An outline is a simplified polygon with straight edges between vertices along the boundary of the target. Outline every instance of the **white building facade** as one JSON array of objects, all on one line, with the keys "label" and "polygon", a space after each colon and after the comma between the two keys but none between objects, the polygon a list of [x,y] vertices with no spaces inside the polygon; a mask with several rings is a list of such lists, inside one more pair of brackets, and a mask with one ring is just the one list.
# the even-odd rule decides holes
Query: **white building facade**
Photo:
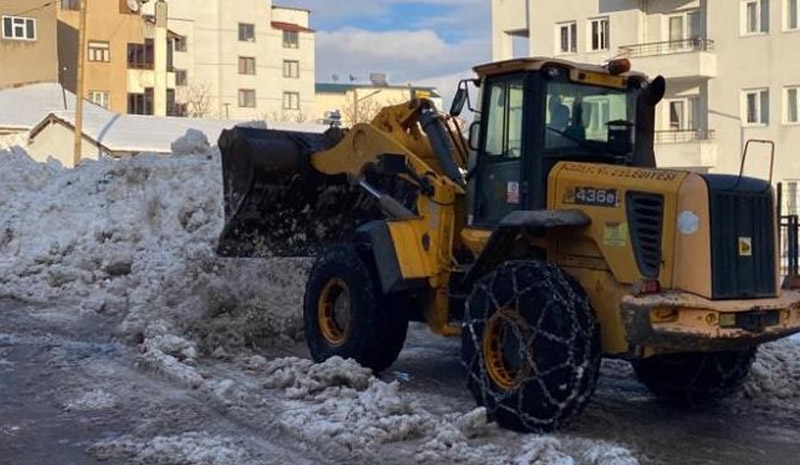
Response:
[{"label": "white building facade", "polygon": [[[185,106],[185,113],[189,116],[225,119],[265,119],[275,121],[311,121],[314,107],[315,33],[310,27],[310,11],[273,5],[271,0],[237,0],[235,7],[230,0],[169,0],[168,29],[179,37],[175,41],[173,59],[176,78],[176,101]],[[152,3],[144,8],[147,15]]]},{"label": "white building facade", "polygon": [[[614,57],[630,57],[634,69],[654,77],[660,74],[667,78],[667,94],[657,114],[656,156],[659,166],[738,174],[745,142],[750,139],[767,139],[776,142],[774,181],[796,186],[800,179],[800,16],[800,0],[492,0],[493,59],[502,60],[521,55],[548,56],[598,64]],[[745,168],[748,174],[767,178],[769,170],[768,149],[753,147]]]}]

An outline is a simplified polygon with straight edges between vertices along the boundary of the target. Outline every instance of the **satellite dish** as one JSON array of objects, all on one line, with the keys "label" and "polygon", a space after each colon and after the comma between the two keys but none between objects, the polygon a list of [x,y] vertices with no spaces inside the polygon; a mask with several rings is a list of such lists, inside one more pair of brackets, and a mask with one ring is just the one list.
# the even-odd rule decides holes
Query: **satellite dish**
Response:
[{"label": "satellite dish", "polygon": [[141,8],[141,4],[139,0],[127,0],[127,5],[130,11],[134,13],[138,13],[139,12]]}]

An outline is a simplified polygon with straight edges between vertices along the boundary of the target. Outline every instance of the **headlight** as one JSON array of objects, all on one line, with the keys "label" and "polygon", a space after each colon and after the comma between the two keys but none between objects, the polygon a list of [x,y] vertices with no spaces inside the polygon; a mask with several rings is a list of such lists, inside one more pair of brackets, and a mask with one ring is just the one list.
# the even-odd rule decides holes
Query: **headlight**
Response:
[{"label": "headlight", "polygon": [[690,235],[695,233],[699,230],[700,224],[700,219],[698,215],[691,211],[686,210],[679,213],[678,218],[678,228],[679,232],[685,235]]}]

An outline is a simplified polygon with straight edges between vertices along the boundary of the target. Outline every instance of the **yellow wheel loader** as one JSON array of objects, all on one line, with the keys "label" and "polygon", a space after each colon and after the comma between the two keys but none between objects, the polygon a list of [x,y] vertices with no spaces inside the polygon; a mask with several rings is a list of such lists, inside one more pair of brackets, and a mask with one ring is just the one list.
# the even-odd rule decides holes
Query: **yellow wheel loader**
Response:
[{"label": "yellow wheel loader", "polygon": [[[304,325],[310,353],[317,362],[333,356],[350,357],[378,372],[392,365],[403,346],[409,321],[422,321],[441,336],[460,337],[469,391],[501,426],[520,431],[552,431],[582,412],[596,387],[602,356],[632,361],[637,376],[657,396],[692,403],[712,401],[731,393],[747,375],[758,345],[800,331],[800,292],[779,283],[778,235],[772,183],[739,175],[716,175],[657,169],[653,152],[655,108],[665,93],[665,80],[632,72],[626,59],[599,66],[535,57],[475,67],[477,78],[461,82],[450,114],[442,114],[425,98],[383,109],[371,123],[315,134],[238,127],[221,135],[227,221],[218,246],[222,256],[317,255],[305,292]],[[457,118],[466,104],[475,111],[475,121],[463,132]],[[468,86],[480,89],[473,108]]]}]

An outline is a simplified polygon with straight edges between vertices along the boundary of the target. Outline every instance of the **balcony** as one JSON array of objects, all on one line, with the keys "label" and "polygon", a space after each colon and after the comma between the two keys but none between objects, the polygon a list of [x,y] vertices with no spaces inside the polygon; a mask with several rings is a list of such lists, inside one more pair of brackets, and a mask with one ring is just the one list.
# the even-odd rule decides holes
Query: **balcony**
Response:
[{"label": "balcony", "polygon": [[[127,74],[127,92],[139,94],[145,92],[145,89],[155,87],[155,73],[153,70],[143,69],[128,69]],[[173,89],[176,87],[176,73],[172,72],[167,72],[167,89]]]},{"label": "balcony", "polygon": [[713,40],[697,38],[683,40],[659,42],[621,46],[620,53],[631,59],[634,69],[653,77],[660,74],[669,79],[709,79],[717,76],[717,57],[715,51],[715,44]]},{"label": "balcony", "polygon": [[705,169],[713,167],[717,164],[717,145],[714,139],[714,131],[701,129],[691,129],[687,130],[655,131],[655,150],[658,167],[666,168],[696,168]]}]

